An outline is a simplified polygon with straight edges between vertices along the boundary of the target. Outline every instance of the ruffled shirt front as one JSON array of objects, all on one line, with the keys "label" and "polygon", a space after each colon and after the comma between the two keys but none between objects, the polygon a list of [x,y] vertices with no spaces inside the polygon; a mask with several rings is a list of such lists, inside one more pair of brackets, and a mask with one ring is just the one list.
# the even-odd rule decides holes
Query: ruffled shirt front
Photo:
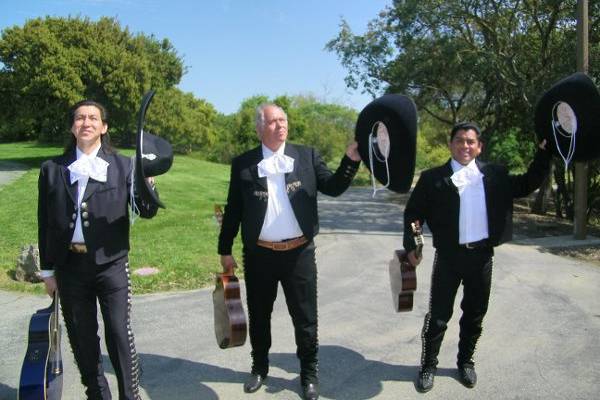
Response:
[{"label": "ruffled shirt front", "polygon": [[451,164],[454,173],[451,177],[452,183],[457,187],[460,199],[459,226],[459,244],[475,242],[489,237],[487,211],[483,181],[484,176],[478,168],[474,160],[465,166],[452,159]]}]

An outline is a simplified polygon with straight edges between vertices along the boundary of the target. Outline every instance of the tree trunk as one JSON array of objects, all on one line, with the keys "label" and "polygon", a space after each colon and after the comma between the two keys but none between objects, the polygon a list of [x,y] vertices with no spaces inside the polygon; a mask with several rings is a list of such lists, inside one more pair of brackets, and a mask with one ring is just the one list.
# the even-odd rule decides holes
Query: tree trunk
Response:
[{"label": "tree trunk", "polygon": [[552,186],[553,164],[551,163],[549,172],[546,178],[542,183],[539,189],[531,209],[531,212],[535,214],[542,215],[546,214],[548,207],[548,202],[550,197],[552,193]]},{"label": "tree trunk", "polygon": [[557,185],[557,188],[555,196],[556,210],[556,216],[559,218],[566,218],[572,221],[573,215],[573,200],[571,194],[572,187],[566,179],[566,175],[570,172],[566,169],[564,164],[557,160],[555,164],[554,178]]}]

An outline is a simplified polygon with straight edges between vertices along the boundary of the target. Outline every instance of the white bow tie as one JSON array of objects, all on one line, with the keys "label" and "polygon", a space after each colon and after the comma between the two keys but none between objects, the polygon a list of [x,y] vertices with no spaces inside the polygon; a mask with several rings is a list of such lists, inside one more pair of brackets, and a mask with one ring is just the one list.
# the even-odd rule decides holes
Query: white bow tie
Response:
[{"label": "white bow tie", "polygon": [[465,167],[462,168],[451,176],[452,181],[461,193],[467,185],[471,185],[481,183],[483,174],[478,170],[473,168]]},{"label": "white bow tie", "polygon": [[99,157],[92,158],[84,155],[68,166],[70,173],[71,184],[81,179],[90,178],[100,182],[106,182],[107,178],[107,168],[109,163]]},{"label": "white bow tie", "polygon": [[271,156],[262,160],[262,161],[258,163],[258,173],[259,177],[263,177],[283,173],[288,173],[293,171],[294,163],[294,159],[286,155],[276,153]]}]

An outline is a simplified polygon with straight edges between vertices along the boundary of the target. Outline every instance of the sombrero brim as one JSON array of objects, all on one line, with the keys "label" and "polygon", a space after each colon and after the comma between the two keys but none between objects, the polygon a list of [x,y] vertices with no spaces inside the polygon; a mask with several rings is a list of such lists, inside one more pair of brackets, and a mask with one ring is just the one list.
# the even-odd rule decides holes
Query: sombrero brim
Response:
[{"label": "sombrero brim", "polygon": [[[579,161],[591,160],[600,157],[600,95],[592,80],[585,73],[575,73],[556,83],[546,92],[542,96],[536,105],[534,121],[536,134],[540,142],[545,138],[549,149],[554,155],[567,154],[572,138],[553,133],[557,127],[554,125],[553,111],[558,102],[567,103],[573,111],[577,121],[577,129],[575,134],[573,159]],[[560,146],[560,152],[556,145]]]},{"label": "sombrero brim", "polygon": [[134,174],[136,194],[143,202],[156,204],[159,208],[166,208],[155,191],[147,181],[144,171],[143,153],[144,135],[144,124],[146,111],[156,91],[152,90],[147,92],[143,98],[138,117],[138,123],[136,139],[136,145],[135,174]]},{"label": "sombrero brim", "polygon": [[[374,100],[365,107],[360,113],[356,124],[355,137],[358,144],[358,150],[363,161],[367,168],[371,171],[369,148],[369,137],[376,122],[383,122],[387,128],[389,135],[390,149],[388,158],[389,174],[389,189],[395,192],[404,193],[410,190],[414,174],[416,155],[417,111],[414,102],[407,96],[396,94],[386,94]],[[371,172],[381,184],[386,184],[388,180],[388,175],[385,163],[377,159],[373,159],[373,167]]]}]

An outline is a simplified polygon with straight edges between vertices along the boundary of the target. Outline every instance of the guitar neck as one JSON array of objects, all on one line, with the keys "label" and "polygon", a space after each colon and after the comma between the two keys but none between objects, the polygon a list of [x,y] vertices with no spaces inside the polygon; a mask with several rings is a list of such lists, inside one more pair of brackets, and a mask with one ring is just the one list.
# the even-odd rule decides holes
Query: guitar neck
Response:
[{"label": "guitar neck", "polygon": [[54,295],[52,306],[53,306],[53,317],[51,327],[52,333],[58,332],[60,328],[60,301],[59,297],[58,290],[55,290]]},{"label": "guitar neck", "polygon": [[53,307],[53,312],[51,316],[51,320],[49,336],[49,367],[52,374],[57,375],[62,373],[61,339],[60,324],[60,313],[59,315],[60,308],[58,291],[56,290],[54,294]]},{"label": "guitar neck", "polygon": [[422,250],[423,246],[421,243],[421,245],[417,245],[417,247],[415,249],[415,254],[417,258],[420,258],[422,254]]},{"label": "guitar neck", "polygon": [[413,238],[416,245],[415,252],[416,258],[420,258],[422,254],[423,243],[423,239],[422,230],[419,221],[414,221],[416,222],[411,223]]}]

